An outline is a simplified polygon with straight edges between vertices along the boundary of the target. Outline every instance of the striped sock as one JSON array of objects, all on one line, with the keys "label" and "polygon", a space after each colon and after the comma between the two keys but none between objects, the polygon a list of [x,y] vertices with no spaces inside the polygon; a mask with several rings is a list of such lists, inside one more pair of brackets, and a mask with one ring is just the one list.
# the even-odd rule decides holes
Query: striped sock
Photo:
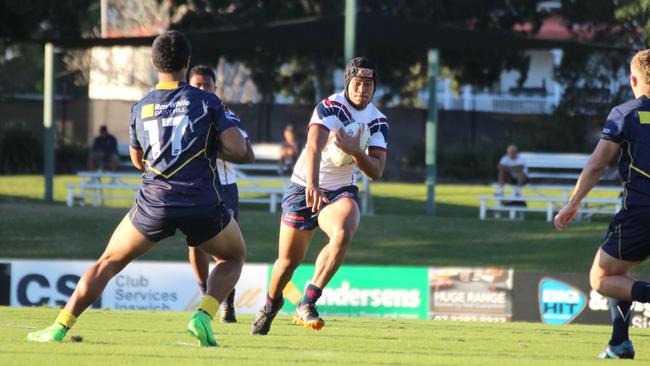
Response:
[{"label": "striped sock", "polygon": [[277,313],[280,309],[280,307],[283,303],[283,299],[282,294],[275,298],[272,298],[267,294],[266,302],[264,307],[264,311],[265,313],[273,315]]},{"label": "striped sock", "polygon": [[320,297],[322,293],[322,289],[318,287],[313,284],[309,284],[305,291],[301,304],[315,304],[318,300]]}]

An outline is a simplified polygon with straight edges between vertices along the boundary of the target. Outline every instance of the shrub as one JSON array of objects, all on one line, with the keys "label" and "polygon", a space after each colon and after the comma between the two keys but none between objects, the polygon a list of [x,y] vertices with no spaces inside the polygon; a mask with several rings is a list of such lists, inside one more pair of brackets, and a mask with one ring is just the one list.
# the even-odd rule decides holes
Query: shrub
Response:
[{"label": "shrub", "polygon": [[43,164],[43,135],[41,129],[35,130],[30,128],[24,124],[16,122],[6,122],[0,124],[0,174],[8,174],[33,173],[42,170]]}]

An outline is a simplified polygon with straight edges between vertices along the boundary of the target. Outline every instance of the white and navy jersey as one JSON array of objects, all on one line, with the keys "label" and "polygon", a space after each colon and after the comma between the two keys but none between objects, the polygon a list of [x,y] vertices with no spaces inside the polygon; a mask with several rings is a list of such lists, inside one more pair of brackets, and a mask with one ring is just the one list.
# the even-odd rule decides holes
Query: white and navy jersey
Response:
[{"label": "white and navy jersey", "polygon": [[[342,92],[333,95],[319,103],[316,107],[309,123],[309,127],[316,127],[326,129],[330,134],[327,144],[332,144],[337,130],[353,122],[367,123],[371,134],[368,147],[369,150],[376,149],[387,150],[388,132],[389,128],[387,119],[371,102],[361,111],[352,108]],[[356,172],[357,168],[355,164],[339,167],[333,164],[330,157],[327,153],[328,149],[324,149],[321,158],[319,174],[319,182],[320,188],[331,191],[342,187],[356,184],[357,178]],[[307,184],[305,175],[306,149],[301,153],[295,166],[291,180],[296,183],[304,186]]]},{"label": "white and navy jersey", "polygon": [[[219,179],[221,184],[224,185],[236,184],[237,178],[237,173],[236,164],[226,161],[222,159],[217,159],[216,162]],[[243,138],[246,140],[249,138],[247,133],[243,127],[239,118],[237,115],[226,107],[225,106],[224,112],[227,119],[235,123],[239,130]]]}]

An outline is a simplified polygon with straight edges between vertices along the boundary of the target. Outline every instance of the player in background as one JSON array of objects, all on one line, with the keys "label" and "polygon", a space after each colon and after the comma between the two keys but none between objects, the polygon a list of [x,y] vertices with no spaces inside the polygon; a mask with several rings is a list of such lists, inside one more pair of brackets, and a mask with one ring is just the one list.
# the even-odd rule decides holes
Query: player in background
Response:
[{"label": "player in background", "polygon": [[215,165],[217,150],[223,158],[238,162],[246,158],[246,145],[236,125],[226,117],[222,103],[213,93],[206,93],[185,83],[190,60],[191,46],[186,37],[178,31],[166,31],[155,39],[152,46],[152,64],[158,73],[159,82],[155,89],[132,107],[130,127],[130,153],[133,164],[143,172],[141,188],[133,206],[115,230],[103,254],[83,275],[66,305],[51,326],[28,334],[28,340],[42,342],[61,341],[83,311],[98,299],[109,281],[131,261],[154,247],[160,240],[173,235],[177,229],[186,235],[188,244],[196,243],[209,254],[220,258],[222,262],[212,271],[208,279],[207,292],[187,326],[187,331],[198,340],[201,346],[217,346],[210,323],[219,305],[232,290],[239,278],[246,254],[245,244],[238,226],[222,203]]},{"label": "player in background", "polygon": [[[229,209],[234,219],[238,221],[239,205],[237,181],[237,173],[235,164],[229,162],[217,157],[217,170],[221,185],[223,195],[222,196],[225,206]],[[201,290],[205,295],[208,275],[209,273],[209,255],[199,248],[194,246],[189,246],[189,259]],[[216,93],[216,77],[214,72],[210,67],[203,65],[197,65],[192,68],[189,73],[189,81],[190,85],[209,93]],[[255,161],[254,153],[246,132],[243,128],[237,115],[231,111],[226,107],[224,107],[226,117],[236,124],[239,130],[246,142],[247,154],[244,163],[251,163]],[[234,287],[232,291],[228,296],[223,304],[221,315],[221,322],[226,323],[235,323],[236,319],[234,303],[235,293]],[[217,263],[221,262],[219,258],[214,258]]]},{"label": "player in background", "polygon": [[[345,71],[345,88],[342,92],[332,95],[317,105],[308,126],[307,143],[294,168],[290,186],[285,193],[282,204],[283,211],[280,226],[278,259],[274,263],[265,306],[258,313],[252,324],[251,334],[265,335],[269,332],[272,321],[283,304],[283,290],[291,278],[294,271],[303,260],[315,228],[319,226],[329,238],[329,242],[323,247],[315,263],[315,272],[293,317],[293,323],[319,331],[325,324],[317,312],[315,305],[325,287],[341,265],[349,245],[358,227],[360,219],[358,204],[357,172],[355,166],[371,179],[379,179],[383,174],[386,157],[388,125],[386,117],[371,103],[376,88],[377,72],[375,65],[363,56],[349,61]],[[360,135],[348,136],[341,128],[353,122],[366,123],[371,133],[368,154],[359,147]],[[327,144],[335,144],[339,149],[353,157],[354,164],[337,168],[323,151]]]},{"label": "player in background", "polygon": [[650,50],[644,50],[635,54],[630,65],[631,72],[630,83],[635,99],[614,107],[609,114],[603,128],[601,138],[578,180],[572,196],[566,206],[559,211],[554,220],[557,230],[565,229],[575,217],[583,199],[596,184],[612,159],[619,156],[619,172],[623,180],[624,193],[622,199],[622,208],[613,219],[601,245],[595,256],[590,272],[590,283],[593,289],[601,294],[610,298],[609,302],[613,325],[612,335],[607,347],[598,357],[603,358],[634,358],[635,352],[628,334],[632,303],[636,301],[642,303],[650,303],[650,283],[635,280],[630,275],[630,270],[646,259],[650,254],[650,180],[650,98]]}]

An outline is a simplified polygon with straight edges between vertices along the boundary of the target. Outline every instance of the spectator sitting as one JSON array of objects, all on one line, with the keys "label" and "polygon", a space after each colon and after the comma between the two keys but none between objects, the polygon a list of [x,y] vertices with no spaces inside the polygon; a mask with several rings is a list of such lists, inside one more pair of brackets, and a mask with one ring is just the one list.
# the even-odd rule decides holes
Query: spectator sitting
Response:
[{"label": "spectator sitting", "polygon": [[503,195],[504,191],[504,185],[507,183],[512,184],[516,184],[514,192],[514,196],[520,196],[522,186],[528,182],[528,170],[525,159],[518,155],[518,148],[514,145],[509,145],[507,148],[507,154],[503,156],[497,166],[498,172],[498,185],[496,195]]},{"label": "spectator sitting", "polygon": [[99,169],[103,170],[107,168],[114,172],[118,170],[119,159],[117,147],[117,140],[113,135],[109,134],[106,126],[101,126],[99,136],[94,139],[91,151],[90,151],[88,163],[88,170],[94,170]]},{"label": "spectator sitting", "polygon": [[288,174],[292,171],[295,164],[298,158],[300,151],[298,141],[294,130],[294,126],[290,124],[285,127],[283,135],[284,140],[281,144],[280,148],[279,169],[281,174]]}]

